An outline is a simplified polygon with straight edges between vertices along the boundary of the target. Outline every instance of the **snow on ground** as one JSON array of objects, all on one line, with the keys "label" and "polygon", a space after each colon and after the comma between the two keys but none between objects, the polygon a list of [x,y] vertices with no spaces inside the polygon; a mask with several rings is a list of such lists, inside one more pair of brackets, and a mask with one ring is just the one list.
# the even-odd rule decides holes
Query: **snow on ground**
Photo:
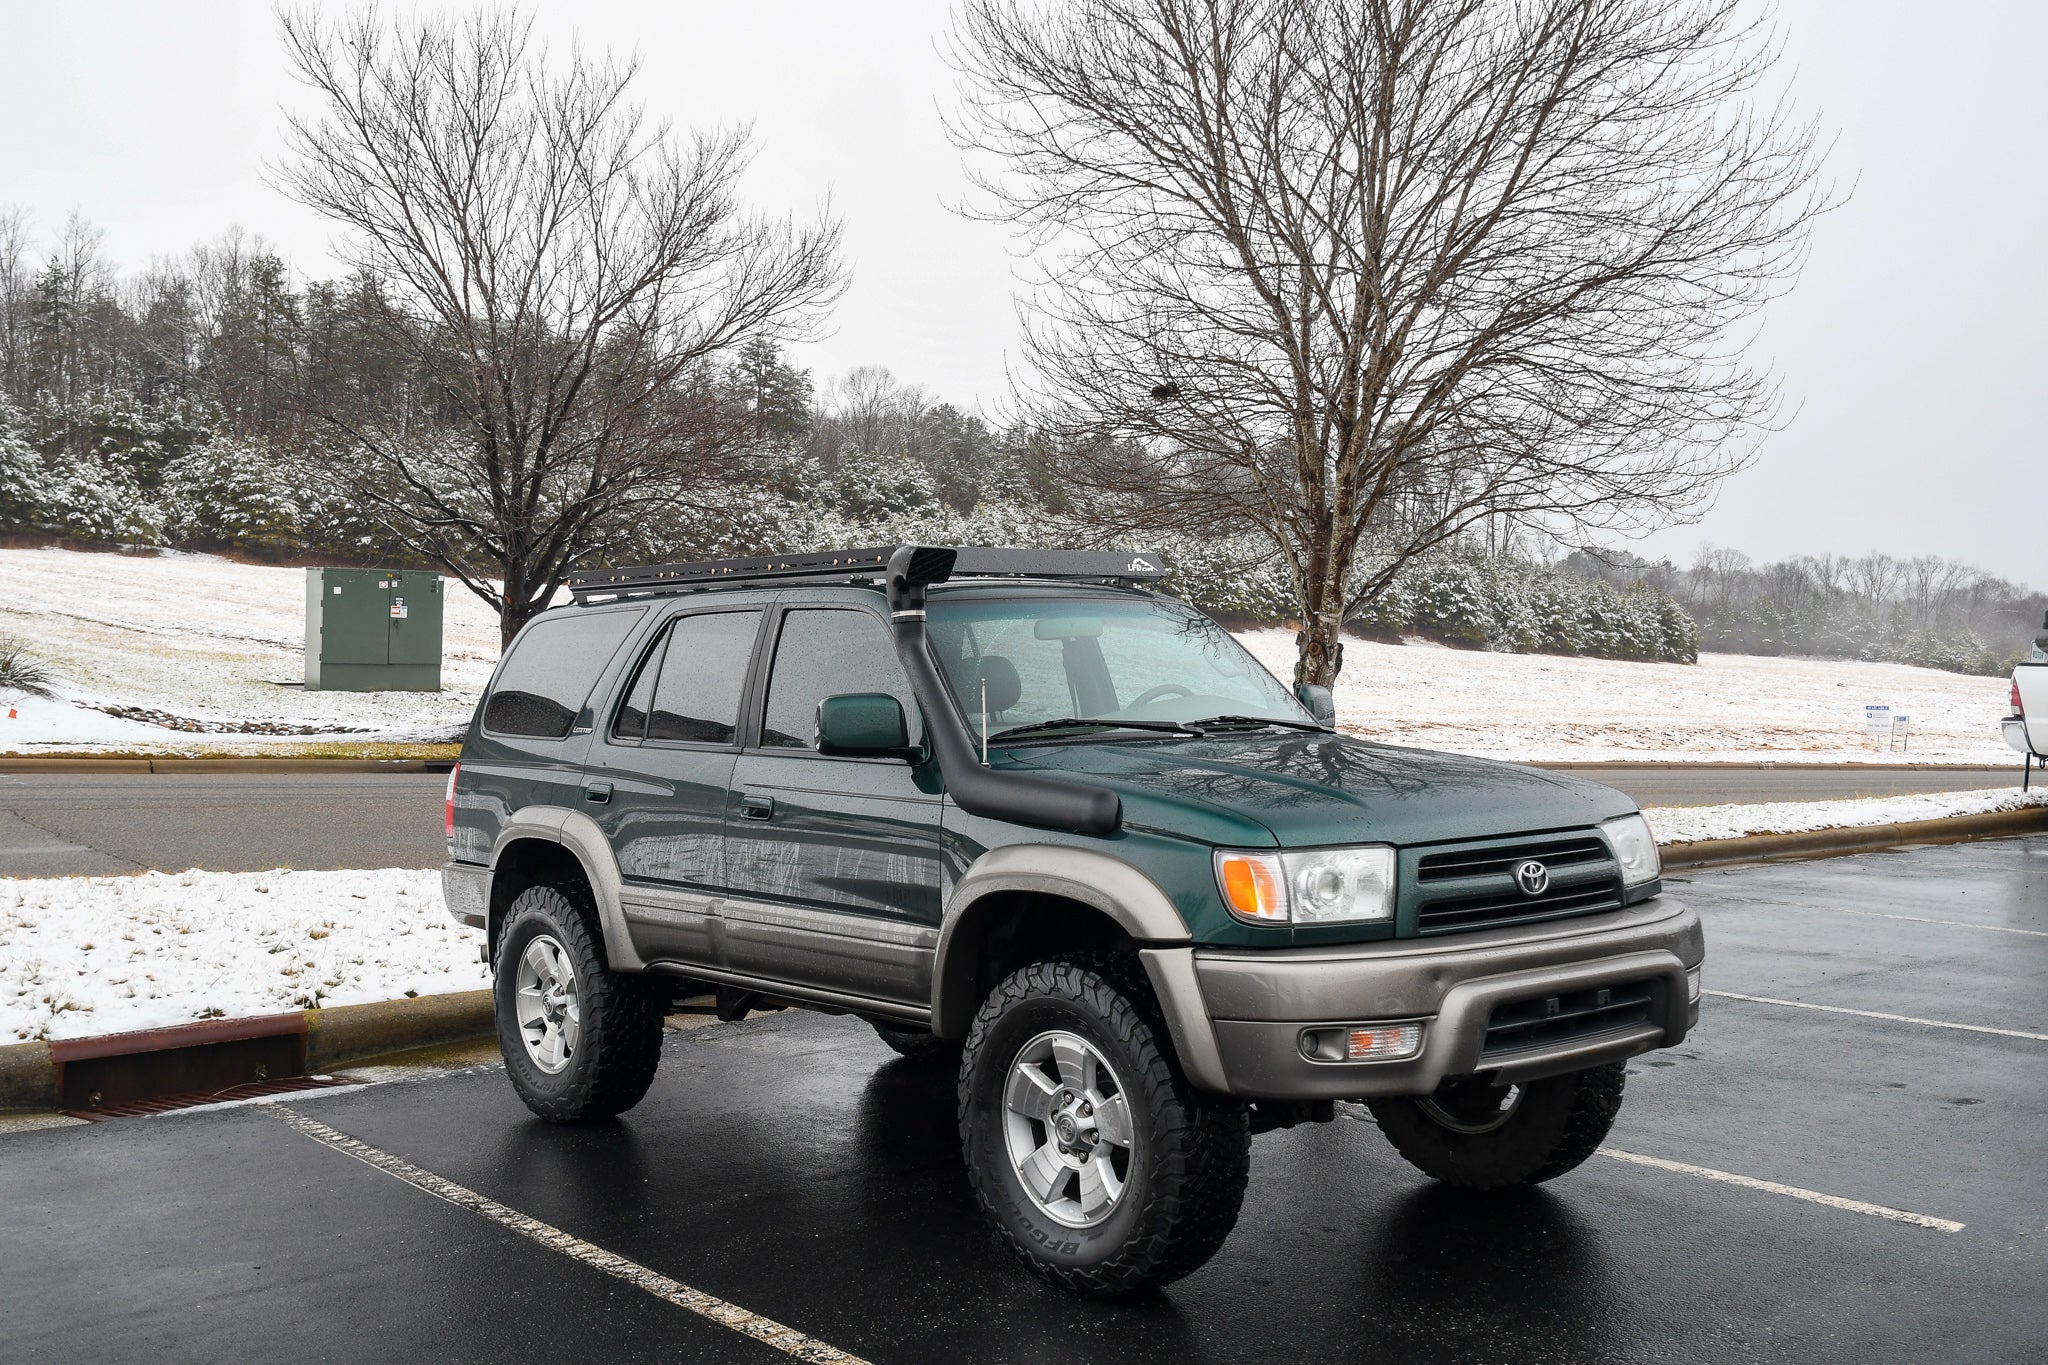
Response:
[{"label": "snow on ground", "polygon": [[[2007,712],[2007,679],[1970,677],[1898,664],[1707,654],[1694,666],[1535,655],[1516,655],[1347,640],[1335,698],[1341,727],[1348,732],[1401,744],[1531,762],[1711,761],[1724,762],[1895,762],[2008,765],[2014,756],[2000,739],[1998,722]],[[1908,750],[1882,752],[1865,740],[1863,707],[1882,703],[1913,718]],[[1293,632],[1268,628],[1237,637],[1279,677],[1291,677],[1295,650]]]},{"label": "snow on ground", "polygon": [[[1901,665],[1716,655],[1689,666],[1386,645],[1352,640],[1337,689],[1338,714],[1345,730],[1392,742],[1528,761],[1922,762],[2006,765],[2013,759],[1997,734],[2009,684]],[[0,550],[0,634],[16,635],[60,676],[60,702],[22,702],[11,722],[0,705],[0,753],[92,749],[264,751],[296,736],[186,732],[86,709],[93,705],[140,709],[213,725],[312,727],[340,738],[374,741],[453,739],[466,722],[498,656],[496,620],[478,598],[452,581],[447,587],[445,690],[438,694],[305,692],[295,685],[303,676],[304,571],[181,553],[133,556],[50,549]],[[1875,702],[1913,716],[1913,736],[1906,754],[1881,753],[1863,739],[1863,707]],[[1265,628],[1239,636],[1278,677],[1292,677],[1293,632]]]},{"label": "snow on ground", "polygon": [[213,727],[249,724],[323,732],[386,742],[453,739],[466,722],[498,656],[497,619],[477,597],[452,581],[446,588],[442,693],[305,692],[303,688],[305,570],[238,563],[215,556],[168,552],[146,557],[52,549],[0,549],[0,633],[17,638],[58,676],[58,702],[16,701],[14,720],[0,704],[0,752],[48,750],[53,747],[190,749],[199,746],[254,751],[298,739],[293,735],[199,733],[107,715],[93,706],[138,708]]},{"label": "snow on ground", "polygon": [[1849,800],[1645,809],[1645,814],[1661,846],[1740,837],[1756,834],[1776,834],[1910,822],[2048,806],[2048,788],[2030,791],[2008,788]]},{"label": "snow on ground", "polygon": [[0,880],[0,1045],[157,1028],[212,1017],[237,1017],[488,987],[489,978],[477,955],[482,935],[455,922],[444,909],[437,872],[400,870],[279,872],[146,874],[122,877]]}]

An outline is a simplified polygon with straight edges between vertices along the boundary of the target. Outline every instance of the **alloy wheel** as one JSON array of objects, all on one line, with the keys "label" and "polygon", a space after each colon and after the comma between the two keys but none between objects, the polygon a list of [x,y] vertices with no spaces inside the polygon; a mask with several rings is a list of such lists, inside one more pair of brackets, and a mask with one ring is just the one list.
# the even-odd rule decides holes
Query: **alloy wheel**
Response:
[{"label": "alloy wheel", "polygon": [[562,944],[551,935],[541,934],[530,940],[521,956],[515,974],[515,1002],[520,1034],[530,1060],[547,1075],[559,1074],[568,1066],[579,1041],[581,1020],[578,984],[572,964]]},{"label": "alloy wheel", "polygon": [[1008,1156],[1024,1192],[1045,1215],[1068,1227],[1083,1228],[1099,1224],[1114,1212],[1125,1194],[1133,1163],[1134,1128],[1128,1098],[1113,1068],[1099,1050],[1078,1034],[1055,1029],[1035,1036],[1020,1049],[1011,1065],[1004,1089],[1004,1133]]}]

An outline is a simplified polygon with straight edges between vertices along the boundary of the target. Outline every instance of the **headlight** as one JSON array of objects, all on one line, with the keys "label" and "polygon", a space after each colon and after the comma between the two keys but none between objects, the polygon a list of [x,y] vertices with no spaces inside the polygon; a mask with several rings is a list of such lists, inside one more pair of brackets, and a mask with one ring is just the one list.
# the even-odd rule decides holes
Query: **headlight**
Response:
[{"label": "headlight", "polygon": [[1620,867],[1624,886],[1632,888],[1656,879],[1661,874],[1661,864],[1655,839],[1644,817],[1638,813],[1605,822],[1600,828],[1607,838]]},{"label": "headlight", "polygon": [[1216,877],[1226,904],[1235,916],[1250,923],[1311,925],[1391,919],[1394,907],[1395,857],[1391,846],[1358,847],[1269,853],[1218,851],[1215,856]]}]

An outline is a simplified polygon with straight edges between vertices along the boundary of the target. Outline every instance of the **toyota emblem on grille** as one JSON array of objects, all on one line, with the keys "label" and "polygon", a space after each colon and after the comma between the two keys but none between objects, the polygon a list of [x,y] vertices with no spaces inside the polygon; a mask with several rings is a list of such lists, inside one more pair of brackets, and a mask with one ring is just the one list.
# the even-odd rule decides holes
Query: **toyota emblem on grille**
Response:
[{"label": "toyota emblem on grille", "polygon": [[1529,897],[1541,896],[1548,888],[1550,875],[1547,866],[1540,861],[1530,860],[1520,863],[1515,870],[1515,880],[1521,891]]}]

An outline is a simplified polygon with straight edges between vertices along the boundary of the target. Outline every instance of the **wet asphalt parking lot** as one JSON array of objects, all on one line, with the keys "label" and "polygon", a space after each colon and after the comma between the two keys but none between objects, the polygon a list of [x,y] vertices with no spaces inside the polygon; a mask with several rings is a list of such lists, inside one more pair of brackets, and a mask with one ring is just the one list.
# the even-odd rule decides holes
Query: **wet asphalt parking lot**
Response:
[{"label": "wet asphalt parking lot", "polygon": [[1684,1047],[1637,1060],[1608,1151],[1552,1185],[1499,1198],[1442,1190],[1405,1166],[1355,1106],[1334,1122],[1255,1138],[1252,1185],[1236,1232],[1211,1264],[1168,1290],[1116,1305],[1076,1302],[1038,1285],[984,1234],[959,1164],[949,1075],[894,1059],[861,1023],[793,1012],[671,1034],[654,1092],[621,1122],[577,1130],[531,1120],[495,1067],[246,1106],[0,1136],[0,1247],[4,1247],[7,1360],[724,1360],[1011,1361],[2043,1361],[2048,1344],[2048,836],[1715,872],[1672,882],[1706,917],[1710,951],[1702,1025]]}]

